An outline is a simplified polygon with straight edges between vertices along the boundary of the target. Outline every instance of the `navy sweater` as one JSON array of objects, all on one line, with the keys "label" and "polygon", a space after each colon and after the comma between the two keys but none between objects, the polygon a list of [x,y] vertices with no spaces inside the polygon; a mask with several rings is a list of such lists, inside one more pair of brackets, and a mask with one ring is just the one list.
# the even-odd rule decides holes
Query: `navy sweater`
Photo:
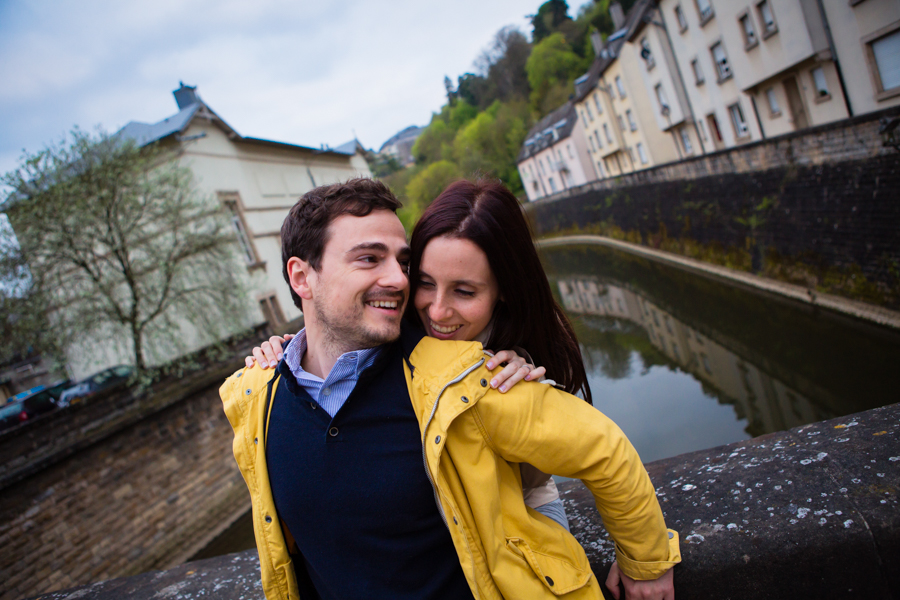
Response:
[{"label": "navy sweater", "polygon": [[378,599],[449,599],[472,598],[448,530],[438,511],[423,460],[419,426],[410,401],[402,367],[404,358],[423,335],[405,327],[402,340],[385,346],[373,365],[364,371],[349,398],[333,419],[299,386],[284,361],[278,366],[282,377],[274,397],[268,429],[266,455],[276,510],[295,539],[301,555],[294,558],[299,582],[311,583],[322,600]]}]

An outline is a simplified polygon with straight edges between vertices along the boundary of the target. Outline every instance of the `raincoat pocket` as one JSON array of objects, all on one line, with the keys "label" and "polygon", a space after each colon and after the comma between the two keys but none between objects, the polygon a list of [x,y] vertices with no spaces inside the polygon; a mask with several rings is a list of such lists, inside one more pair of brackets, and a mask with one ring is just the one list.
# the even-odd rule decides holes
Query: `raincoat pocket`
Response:
[{"label": "raincoat pocket", "polygon": [[560,596],[581,588],[587,585],[593,575],[592,570],[578,567],[569,560],[537,551],[531,548],[527,542],[520,538],[507,538],[506,542],[508,550],[523,558],[544,586],[556,596]]}]

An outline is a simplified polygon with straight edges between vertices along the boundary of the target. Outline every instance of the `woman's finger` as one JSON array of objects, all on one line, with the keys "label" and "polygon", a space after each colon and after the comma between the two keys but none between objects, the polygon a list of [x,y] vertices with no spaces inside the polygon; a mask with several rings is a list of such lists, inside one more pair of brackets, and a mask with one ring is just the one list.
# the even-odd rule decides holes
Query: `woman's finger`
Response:
[{"label": "woman's finger", "polygon": [[263,352],[262,347],[254,347],[252,352],[253,358],[261,368],[265,369],[268,368],[268,361]]},{"label": "woman's finger", "polygon": [[508,363],[519,358],[520,358],[515,351],[509,350],[504,350],[496,353],[494,356],[490,358],[486,364],[487,370],[492,370],[498,366],[502,365],[504,363]]},{"label": "woman's finger", "polygon": [[547,370],[543,367],[536,367],[531,369],[529,373],[525,376],[525,380],[530,381],[539,381],[544,378]]},{"label": "woman's finger", "polygon": [[245,357],[245,366],[248,368],[252,368],[256,360],[252,357],[248,356],[249,357]]}]

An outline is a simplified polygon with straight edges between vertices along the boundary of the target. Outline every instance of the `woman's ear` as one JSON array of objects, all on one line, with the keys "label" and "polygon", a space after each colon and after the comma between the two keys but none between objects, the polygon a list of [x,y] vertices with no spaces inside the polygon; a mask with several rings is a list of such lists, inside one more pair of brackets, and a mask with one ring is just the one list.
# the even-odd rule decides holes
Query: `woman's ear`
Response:
[{"label": "woman's ear", "polygon": [[292,257],[288,260],[287,267],[288,278],[291,286],[295,293],[303,299],[312,300],[316,274],[309,263],[296,257]]}]

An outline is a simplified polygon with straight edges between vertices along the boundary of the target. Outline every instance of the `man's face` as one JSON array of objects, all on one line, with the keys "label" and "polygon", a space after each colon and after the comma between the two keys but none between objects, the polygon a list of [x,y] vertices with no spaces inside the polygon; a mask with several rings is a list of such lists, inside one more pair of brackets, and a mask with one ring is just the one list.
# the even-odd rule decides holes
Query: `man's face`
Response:
[{"label": "man's face", "polygon": [[312,310],[324,342],[343,352],[373,347],[399,338],[401,318],[408,298],[409,286],[407,272],[409,250],[404,229],[398,217],[389,210],[376,210],[365,217],[342,215],[330,223],[328,240],[325,246],[319,271],[310,271],[309,278]]}]

